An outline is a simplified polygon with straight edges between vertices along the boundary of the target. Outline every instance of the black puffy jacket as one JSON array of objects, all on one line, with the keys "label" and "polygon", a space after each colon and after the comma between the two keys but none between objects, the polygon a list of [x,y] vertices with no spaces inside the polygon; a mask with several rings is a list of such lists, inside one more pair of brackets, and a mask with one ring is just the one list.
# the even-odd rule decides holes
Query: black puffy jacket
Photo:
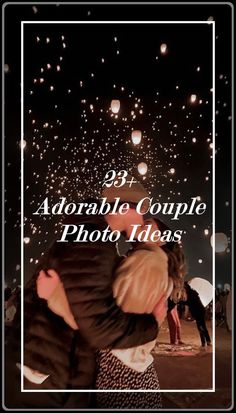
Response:
[{"label": "black puffy jacket", "polygon": [[[95,376],[95,350],[105,348],[127,348],[140,345],[155,339],[157,335],[158,328],[155,318],[151,315],[142,315],[123,313],[116,304],[112,292],[113,273],[118,259],[115,244],[111,242],[77,243],[71,238],[69,243],[61,243],[55,242],[45,255],[36,273],[25,287],[24,298],[24,364],[43,373],[50,375],[40,388],[60,389],[89,389],[93,387]],[[38,298],[36,290],[36,277],[40,268],[46,269],[53,268],[58,272],[63,283],[72,313],[79,327],[78,331],[72,330],[63,320],[48,309],[46,301]],[[105,229],[107,225],[103,217],[83,217],[77,220],[78,225],[84,223],[89,231],[96,229]]]}]

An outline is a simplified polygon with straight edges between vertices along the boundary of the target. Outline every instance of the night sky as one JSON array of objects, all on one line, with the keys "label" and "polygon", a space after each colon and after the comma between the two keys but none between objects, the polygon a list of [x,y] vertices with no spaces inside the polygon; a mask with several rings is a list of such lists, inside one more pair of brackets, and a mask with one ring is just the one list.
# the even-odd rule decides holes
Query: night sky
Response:
[{"label": "night sky", "polygon": [[[189,202],[192,196],[207,204],[207,211],[201,216],[182,216],[179,221],[171,221],[170,217],[159,215],[173,230],[182,229],[186,232],[182,239],[188,265],[188,278],[199,275],[212,281],[212,248],[210,242],[212,226],[212,26],[209,21],[223,18],[221,12],[209,13],[203,7],[199,16],[189,12],[176,14],[174,18],[162,8],[162,15],[150,13],[149,20],[208,20],[208,24],[82,24],[28,24],[24,26],[24,152],[25,248],[25,279],[29,278],[42,254],[53,239],[61,237],[60,217],[36,217],[32,215],[47,195],[52,206],[61,197],[66,197],[67,202],[81,202],[85,197],[98,195],[103,177],[109,169],[126,170],[142,182],[156,202]],[[6,267],[6,283],[12,285],[20,281],[20,176],[19,171],[20,159],[19,101],[20,95],[19,44],[6,37],[5,85],[6,91]],[[230,282],[230,151],[231,110],[230,105],[230,62],[222,57],[229,50],[224,47],[224,35],[227,40],[226,26],[216,26],[216,52],[221,53],[221,66],[216,62],[216,232],[224,232],[229,240],[229,246],[225,252],[216,255],[216,285]],[[102,20],[98,7],[80,9],[81,13],[73,13],[73,7],[54,6],[53,20]],[[25,6],[24,20],[50,20],[50,15],[45,12],[46,6]],[[12,24],[20,19],[16,12],[9,8],[6,12],[8,34]],[[142,131],[142,142],[136,146],[132,143],[131,132],[137,129]],[[116,117],[110,109],[112,99],[119,99],[121,107]],[[140,162],[145,162],[148,169],[144,176],[139,174],[137,167]],[[106,20],[116,20],[113,9],[107,12]],[[139,11],[132,19],[144,20]],[[122,20],[131,18],[128,13]],[[227,7],[226,16],[231,13]]]}]

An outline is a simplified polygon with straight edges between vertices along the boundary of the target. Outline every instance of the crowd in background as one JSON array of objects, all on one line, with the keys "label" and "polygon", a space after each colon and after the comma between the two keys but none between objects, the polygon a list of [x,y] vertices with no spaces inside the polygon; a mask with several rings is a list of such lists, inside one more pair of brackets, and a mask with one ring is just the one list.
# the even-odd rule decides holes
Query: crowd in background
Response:
[{"label": "crowd in background", "polygon": [[227,313],[226,308],[227,301],[229,298],[230,290],[228,289],[224,289],[216,288],[215,299],[215,310],[216,326],[226,325],[227,329],[229,329],[229,325],[227,321]]},{"label": "crowd in background", "polygon": [[[20,285],[14,288],[6,287],[4,293],[4,318],[6,330],[11,326],[14,319],[15,314],[20,303],[20,296],[21,290]],[[216,288],[215,293],[215,312],[216,326],[224,326],[228,329],[226,305],[230,290],[221,288]],[[184,303],[179,303],[177,306],[178,315],[180,320],[195,321],[191,314],[187,305],[182,304]],[[212,302],[206,307],[206,320],[212,320]]]}]

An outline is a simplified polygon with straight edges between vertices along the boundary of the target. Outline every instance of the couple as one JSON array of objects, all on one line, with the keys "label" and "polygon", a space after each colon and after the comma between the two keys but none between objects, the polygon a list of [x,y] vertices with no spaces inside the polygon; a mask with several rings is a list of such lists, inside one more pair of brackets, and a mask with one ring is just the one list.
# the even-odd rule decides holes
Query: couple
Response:
[{"label": "couple", "polygon": [[[168,244],[162,247],[150,242],[138,244],[124,260],[119,257],[114,243],[99,241],[95,243],[73,243],[61,244],[55,242],[45,255],[35,274],[25,287],[24,300],[24,388],[34,390],[92,389],[159,389],[159,383],[150,352],[155,344],[159,326],[166,316],[166,300],[175,286],[175,291],[181,284],[181,273],[168,277],[168,249],[170,249],[169,260],[177,264],[178,260],[172,261],[171,248]],[[133,224],[144,224],[143,217],[136,212],[135,205],[148,194],[140,183],[136,183],[130,188],[126,185],[120,188],[107,188],[102,195],[112,204],[118,196],[121,202],[129,202],[131,207],[126,215],[108,215],[104,217],[75,217],[76,225],[84,223],[88,231],[106,229],[107,223],[112,230],[118,230],[129,236]],[[40,392],[39,397],[32,397],[32,393],[22,393],[19,407],[78,408],[89,407],[89,393]],[[106,393],[97,393],[97,407],[111,408],[160,408],[160,393]],[[158,224],[152,219],[153,230],[158,229]],[[167,254],[162,250],[166,248]]]}]

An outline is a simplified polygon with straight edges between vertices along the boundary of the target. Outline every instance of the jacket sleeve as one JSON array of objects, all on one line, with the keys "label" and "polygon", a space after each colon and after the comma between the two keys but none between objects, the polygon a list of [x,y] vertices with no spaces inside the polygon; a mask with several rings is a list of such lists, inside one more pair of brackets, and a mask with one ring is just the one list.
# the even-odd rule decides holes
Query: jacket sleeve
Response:
[{"label": "jacket sleeve", "polygon": [[80,250],[80,258],[78,262],[74,254],[70,254],[62,260],[60,267],[60,278],[63,283],[70,307],[72,313],[81,333],[91,347],[99,349],[108,348],[128,348],[137,346],[153,340],[157,337],[158,330],[158,326],[154,316],[150,314],[144,314],[140,315],[131,313],[125,313],[117,306],[113,295],[111,270],[107,262],[107,254],[104,247],[98,254],[95,246],[93,251],[91,247],[86,249]]}]

